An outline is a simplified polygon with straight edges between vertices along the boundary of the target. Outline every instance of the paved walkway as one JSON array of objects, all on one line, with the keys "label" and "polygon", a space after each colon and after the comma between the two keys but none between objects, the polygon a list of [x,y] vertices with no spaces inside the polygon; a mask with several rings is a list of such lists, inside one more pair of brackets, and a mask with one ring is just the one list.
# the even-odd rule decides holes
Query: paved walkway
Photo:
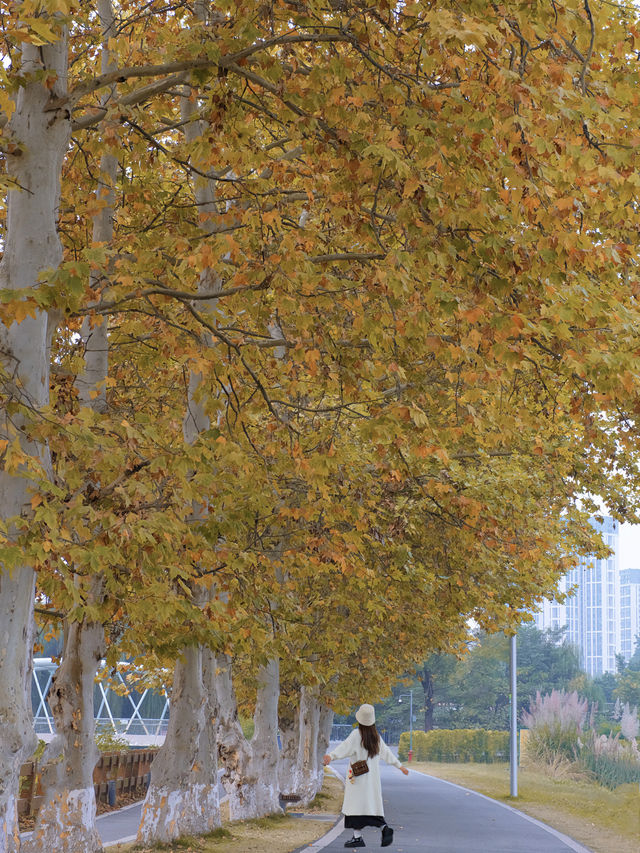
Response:
[{"label": "paved walkway", "polygon": [[[96,822],[99,835],[105,847],[135,840],[141,817],[142,802],[138,802],[115,811],[106,813],[97,817]],[[31,832],[22,832],[19,836],[23,839],[31,837]]]},{"label": "paved walkway", "polygon": [[[399,853],[570,853],[590,853],[582,845],[506,805],[455,785],[412,771],[407,778],[395,768],[381,765],[381,773],[385,816],[395,833],[394,842],[387,850]],[[336,853],[344,850],[344,842],[351,837],[351,830],[344,830],[342,820],[336,827],[315,844],[301,848],[299,853],[314,853],[321,850],[325,853]],[[367,847],[380,848],[380,830],[365,827],[363,834]],[[346,762],[332,762],[331,766],[343,775],[346,771]]]},{"label": "paved walkway", "polygon": [[100,815],[96,820],[98,832],[105,847],[119,843],[123,843],[135,840],[141,818],[142,802],[138,802],[117,811]]},{"label": "paved walkway", "polygon": [[[385,816],[395,832],[394,842],[388,849],[390,853],[497,853],[589,853],[587,849],[568,837],[508,806],[453,784],[413,771],[406,778],[395,768],[381,765],[381,771]],[[134,840],[140,822],[141,802],[97,818],[98,830],[105,846]],[[344,850],[344,843],[351,835],[351,830],[345,830],[341,821],[314,844],[300,848],[296,853],[336,853]],[[367,847],[380,847],[380,830],[365,828],[363,833]],[[332,762],[331,767],[344,778],[348,761]]]}]

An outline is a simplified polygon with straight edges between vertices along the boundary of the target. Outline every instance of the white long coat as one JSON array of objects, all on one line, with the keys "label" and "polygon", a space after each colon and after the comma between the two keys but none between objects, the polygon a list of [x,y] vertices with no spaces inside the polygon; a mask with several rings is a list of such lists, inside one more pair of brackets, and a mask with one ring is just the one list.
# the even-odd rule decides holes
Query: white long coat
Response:
[{"label": "white long coat", "polygon": [[369,772],[360,776],[347,779],[342,810],[344,815],[384,816],[380,776],[380,759],[401,769],[402,764],[380,737],[380,753],[371,759],[366,750],[362,745],[360,732],[357,727],[350,735],[329,754],[332,760],[349,758],[351,763],[360,760],[367,760],[369,767]]}]

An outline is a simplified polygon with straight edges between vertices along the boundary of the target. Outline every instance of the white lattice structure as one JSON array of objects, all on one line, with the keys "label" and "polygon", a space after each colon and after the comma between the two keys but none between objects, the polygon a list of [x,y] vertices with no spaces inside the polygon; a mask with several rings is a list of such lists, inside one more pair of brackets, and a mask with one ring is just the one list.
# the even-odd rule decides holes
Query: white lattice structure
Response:
[{"label": "white lattice structure", "polygon": [[[153,687],[145,686],[138,690],[125,678],[129,669],[124,663],[106,680],[97,680],[94,696],[96,724],[98,728],[109,729],[120,735],[159,738],[166,733],[169,716],[169,699],[163,687],[158,690]],[[32,703],[35,732],[40,735],[53,735],[55,730],[53,718],[46,698],[57,664],[50,658],[35,658],[33,662],[32,681]]]}]

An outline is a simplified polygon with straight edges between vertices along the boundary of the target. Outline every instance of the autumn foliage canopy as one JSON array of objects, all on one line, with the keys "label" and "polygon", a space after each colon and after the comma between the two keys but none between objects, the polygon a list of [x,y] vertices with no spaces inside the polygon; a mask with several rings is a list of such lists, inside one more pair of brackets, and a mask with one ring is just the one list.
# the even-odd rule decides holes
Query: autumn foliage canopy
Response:
[{"label": "autumn foliage canopy", "polygon": [[[23,86],[46,87],[51,118],[70,122],[57,220],[65,257],[24,288],[2,280],[0,315],[5,326],[50,312],[50,402],[34,408],[20,392],[20,366],[3,359],[1,460],[7,475],[29,477],[29,503],[2,523],[2,562],[6,573],[26,558],[37,570],[40,618],[99,621],[107,627],[111,661],[127,655],[170,660],[186,642],[200,642],[252,661],[276,654],[287,662],[283,677],[322,685],[328,703],[355,702],[365,682],[374,692],[430,650],[459,648],[471,619],[486,629],[508,626],[554,585],[576,554],[598,548],[586,523],[590,495],[600,495],[619,518],[633,518],[636,496],[639,324],[637,259],[639,165],[638,22],[633,7],[579,0],[372,3],[330,0],[113,3],[115,23],[106,40],[110,65],[98,67],[106,39],[93,3],[27,0],[1,4],[4,189],[18,194],[12,164],[36,153],[11,125]],[[24,43],[45,50],[69,31],[67,94],[56,95],[57,75],[22,65]],[[78,393],[90,331],[107,329],[108,369],[83,406]],[[113,239],[96,242],[92,224],[105,214],[113,218]],[[104,595],[90,594],[96,574],[104,578]],[[50,469],[32,446],[49,447]],[[118,164],[107,181],[104,164],[110,156]]]}]

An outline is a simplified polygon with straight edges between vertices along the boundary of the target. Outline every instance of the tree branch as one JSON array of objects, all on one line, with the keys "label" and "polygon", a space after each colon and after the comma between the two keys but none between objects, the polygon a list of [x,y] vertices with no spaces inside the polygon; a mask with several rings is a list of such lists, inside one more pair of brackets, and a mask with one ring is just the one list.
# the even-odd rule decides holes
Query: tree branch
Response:
[{"label": "tree branch", "polygon": [[309,260],[315,263],[322,263],[342,261],[351,261],[382,260],[387,256],[382,253],[371,252],[367,253],[349,252],[339,253],[327,254],[309,257]]},{"label": "tree branch", "polygon": [[[127,302],[153,295],[163,295],[183,301],[202,301],[232,296],[244,291],[255,291],[264,290],[270,285],[273,275],[269,274],[260,282],[254,285],[241,285],[209,293],[196,293],[178,290],[165,287],[159,282],[153,281],[153,286],[141,291],[125,295],[120,299],[105,303],[98,303],[91,311],[97,314],[106,314],[114,311]],[[69,316],[83,316],[84,312],[78,312]]]},{"label": "tree branch", "polygon": [[[131,106],[142,102],[148,98],[166,91],[177,85],[182,85],[187,79],[189,74],[185,73],[173,75],[137,89],[113,101],[112,104],[117,107]],[[96,106],[72,122],[72,130],[86,129],[97,124],[104,119],[108,111],[107,107],[100,107]]]},{"label": "tree branch", "polygon": [[125,66],[83,81],[76,86],[63,98],[52,99],[47,107],[47,111],[54,111],[64,107],[72,107],[82,98],[100,89],[118,82],[124,82],[131,78],[155,77],[182,73],[202,68],[214,68],[229,69],[250,56],[269,47],[305,43],[338,42],[353,42],[355,37],[346,31],[338,31],[331,33],[317,33],[289,34],[258,42],[234,53],[215,58],[206,56],[155,65],[139,66]]},{"label": "tree branch", "polygon": [[590,42],[588,50],[583,62],[583,64],[580,75],[581,87],[584,95],[586,92],[586,81],[585,77],[587,69],[593,53],[595,38],[595,26],[591,10],[589,4],[589,0],[583,0],[590,27]]}]

